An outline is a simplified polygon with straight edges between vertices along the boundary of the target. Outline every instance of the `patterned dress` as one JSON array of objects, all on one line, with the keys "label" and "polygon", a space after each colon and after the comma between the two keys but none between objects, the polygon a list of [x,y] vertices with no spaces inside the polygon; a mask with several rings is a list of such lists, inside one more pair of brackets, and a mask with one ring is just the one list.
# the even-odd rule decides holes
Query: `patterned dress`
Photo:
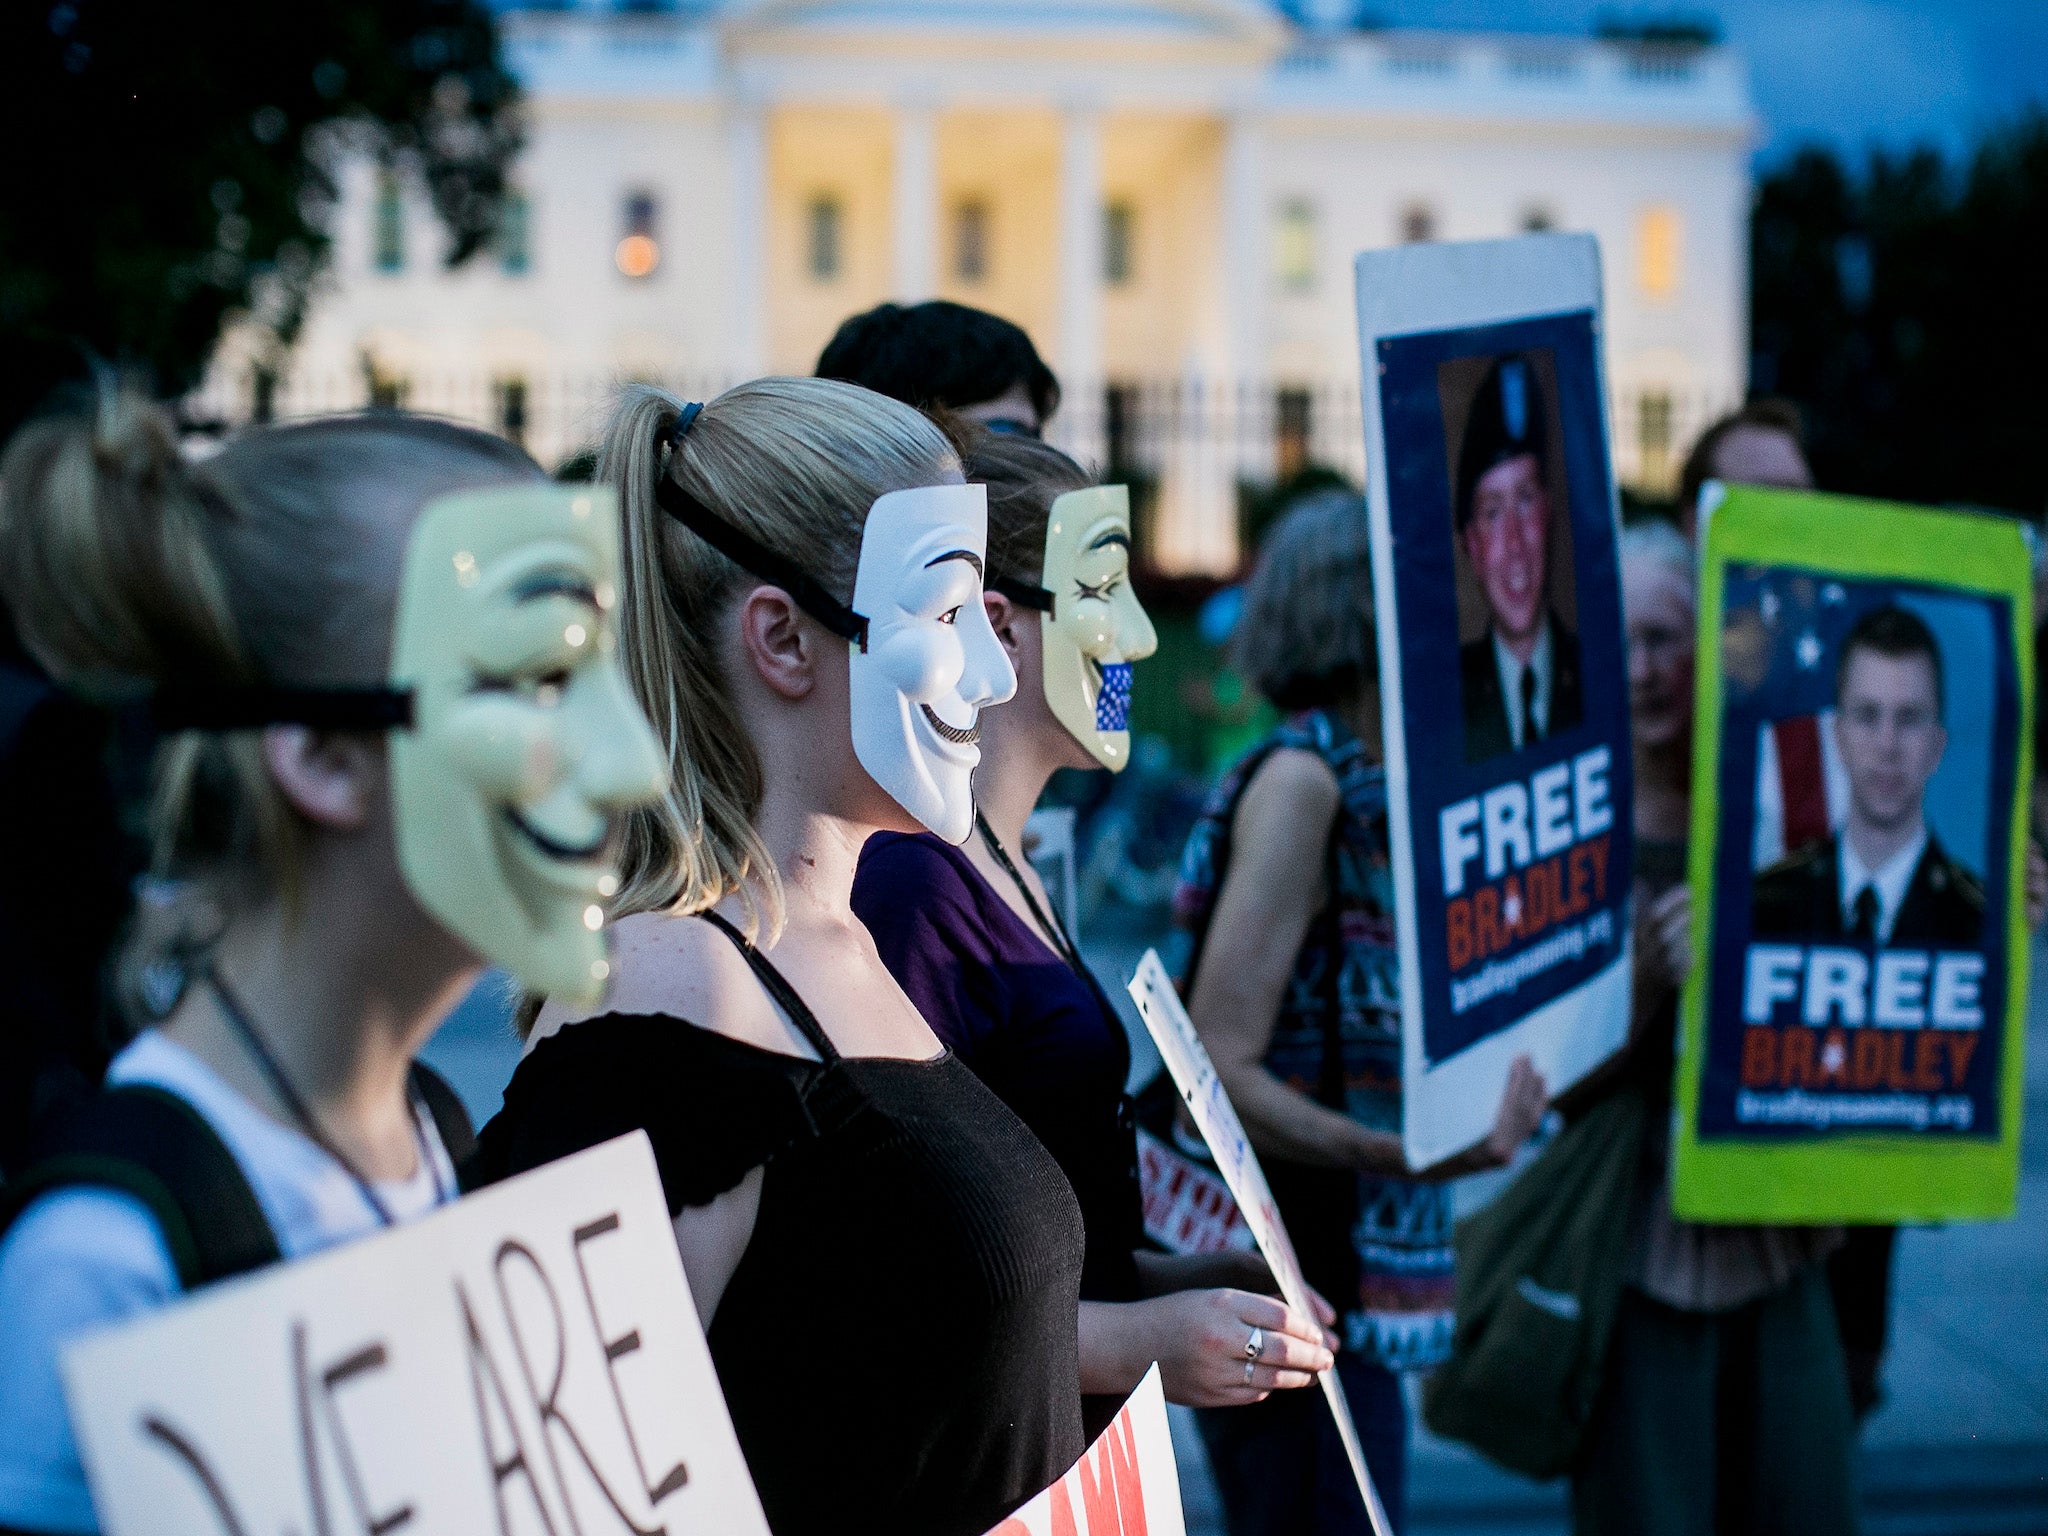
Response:
[{"label": "patterned dress", "polygon": [[[1190,987],[1229,858],[1232,823],[1243,789],[1273,750],[1292,748],[1313,752],[1331,767],[1340,788],[1341,808],[1332,828],[1322,873],[1329,899],[1314,919],[1297,955],[1263,1063],[1277,1078],[1370,1128],[1399,1133],[1401,1056],[1399,975],[1394,926],[1384,773],[1346,726],[1330,711],[1310,710],[1288,718],[1222,778],[1189,837],[1175,898],[1176,931],[1170,965],[1184,994]],[[1342,1312],[1346,1349],[1394,1370],[1426,1369],[1447,1357],[1453,1330],[1452,1198],[1449,1186],[1317,1168],[1268,1157],[1265,1167],[1310,1281]]]}]

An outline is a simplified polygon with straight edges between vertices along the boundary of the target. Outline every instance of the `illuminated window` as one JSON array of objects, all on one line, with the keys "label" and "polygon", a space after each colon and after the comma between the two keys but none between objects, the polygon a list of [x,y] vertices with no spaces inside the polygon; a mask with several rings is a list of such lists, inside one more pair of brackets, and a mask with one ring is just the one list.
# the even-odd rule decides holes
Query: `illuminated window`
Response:
[{"label": "illuminated window", "polygon": [[1680,280],[1682,230],[1679,211],[1667,205],[1654,205],[1643,210],[1637,220],[1637,265],[1639,286],[1647,296],[1657,299],[1669,298],[1677,292]]},{"label": "illuminated window", "polygon": [[380,174],[374,209],[373,258],[375,270],[381,273],[396,273],[403,270],[405,235],[403,189],[396,172],[386,171]]},{"label": "illuminated window", "polygon": [[955,210],[953,247],[955,276],[963,283],[979,283],[987,277],[989,260],[989,210],[985,203],[977,199],[963,202]]},{"label": "illuminated window", "polygon": [[1316,220],[1314,205],[1305,199],[1291,199],[1280,205],[1274,231],[1274,268],[1276,277],[1281,286],[1289,291],[1304,292],[1314,289],[1316,274]]},{"label": "illuminated window", "polygon": [[1403,212],[1400,220],[1401,238],[1404,243],[1420,243],[1436,239],[1437,222],[1434,210],[1425,203],[1410,204]]},{"label": "illuminated window", "polygon": [[1129,202],[1118,201],[1107,204],[1103,212],[1103,278],[1109,286],[1125,286],[1134,278],[1135,211]]},{"label": "illuminated window", "polygon": [[806,209],[806,267],[813,281],[831,282],[840,276],[842,264],[843,211],[841,201],[834,195],[822,194],[812,198]]},{"label": "illuminated window", "polygon": [[626,197],[623,207],[623,233],[615,252],[615,263],[622,275],[635,280],[645,279],[655,271],[660,261],[658,238],[658,206],[653,194],[635,191]]},{"label": "illuminated window", "polygon": [[523,191],[507,190],[502,201],[496,238],[496,248],[501,271],[508,275],[523,276],[530,270],[530,203]]}]

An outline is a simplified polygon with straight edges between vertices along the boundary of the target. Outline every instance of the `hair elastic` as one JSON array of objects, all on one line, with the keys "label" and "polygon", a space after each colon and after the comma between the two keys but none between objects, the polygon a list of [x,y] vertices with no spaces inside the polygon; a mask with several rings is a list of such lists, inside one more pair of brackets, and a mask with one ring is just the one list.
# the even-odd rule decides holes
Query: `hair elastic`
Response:
[{"label": "hair elastic", "polygon": [[672,452],[678,450],[704,406],[702,402],[690,402],[681,406],[677,415],[663,435],[662,440]]},{"label": "hair elastic", "polygon": [[666,473],[657,474],[656,497],[663,510],[731,560],[761,580],[782,588],[803,610],[835,634],[866,651],[868,620],[840,601],[792,561],[770,549],[701,502]]}]

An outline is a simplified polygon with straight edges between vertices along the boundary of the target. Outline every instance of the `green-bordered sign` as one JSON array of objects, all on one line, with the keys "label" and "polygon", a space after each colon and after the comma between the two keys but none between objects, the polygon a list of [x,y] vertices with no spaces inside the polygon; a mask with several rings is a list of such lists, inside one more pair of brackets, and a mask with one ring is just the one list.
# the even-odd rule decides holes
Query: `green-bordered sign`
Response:
[{"label": "green-bordered sign", "polygon": [[2022,895],[2032,700],[2030,555],[2014,522],[1839,497],[1735,488],[1709,524],[1701,580],[1690,864],[1695,964],[1683,998],[1673,1208],[1689,1220],[1790,1223],[2002,1217],[2013,1211],[2021,1118],[2027,949]]}]

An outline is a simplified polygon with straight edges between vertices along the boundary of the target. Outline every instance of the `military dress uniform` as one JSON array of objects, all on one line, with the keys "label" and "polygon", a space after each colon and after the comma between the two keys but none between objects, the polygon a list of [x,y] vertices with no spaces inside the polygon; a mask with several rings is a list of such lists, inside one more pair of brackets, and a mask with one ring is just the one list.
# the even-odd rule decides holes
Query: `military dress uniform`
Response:
[{"label": "military dress uniform", "polygon": [[[1840,883],[1838,835],[1831,834],[1799,849],[1757,875],[1754,886],[1751,927],[1753,937],[1794,939],[1812,942],[1850,941],[1877,944],[1874,890],[1870,894],[1868,931],[1844,908]],[[1982,884],[1974,874],[1951,858],[1930,832],[1885,945],[1889,947],[1975,950],[1981,942],[1985,902]],[[1863,893],[1853,893],[1850,904],[1852,910]]]},{"label": "military dress uniform", "polygon": [[[1853,895],[1845,912],[1840,883],[1838,836],[1830,835],[1798,850],[1758,874],[1754,886],[1751,930],[1753,937],[1876,945],[1876,893],[1868,887]],[[1851,1402],[1860,1419],[1876,1405],[1888,1324],[1890,1276],[1896,1229],[1890,1226],[1854,1226],[1846,1229],[1846,1242],[1828,1259],[1828,1275],[1848,1371]],[[1947,855],[1931,831],[1885,943],[1888,947],[1977,950],[1983,941],[1984,886],[1974,874]]]},{"label": "military dress uniform", "polygon": [[[1504,694],[1491,629],[1460,649],[1461,692],[1466,762],[1484,762],[1514,750],[1508,702]],[[1551,635],[1552,672],[1546,720],[1542,730],[1536,730],[1531,714],[1533,672],[1523,669],[1525,695],[1522,704],[1525,721],[1524,746],[1579,726],[1583,715],[1577,635],[1550,614],[1545,616]]]}]

